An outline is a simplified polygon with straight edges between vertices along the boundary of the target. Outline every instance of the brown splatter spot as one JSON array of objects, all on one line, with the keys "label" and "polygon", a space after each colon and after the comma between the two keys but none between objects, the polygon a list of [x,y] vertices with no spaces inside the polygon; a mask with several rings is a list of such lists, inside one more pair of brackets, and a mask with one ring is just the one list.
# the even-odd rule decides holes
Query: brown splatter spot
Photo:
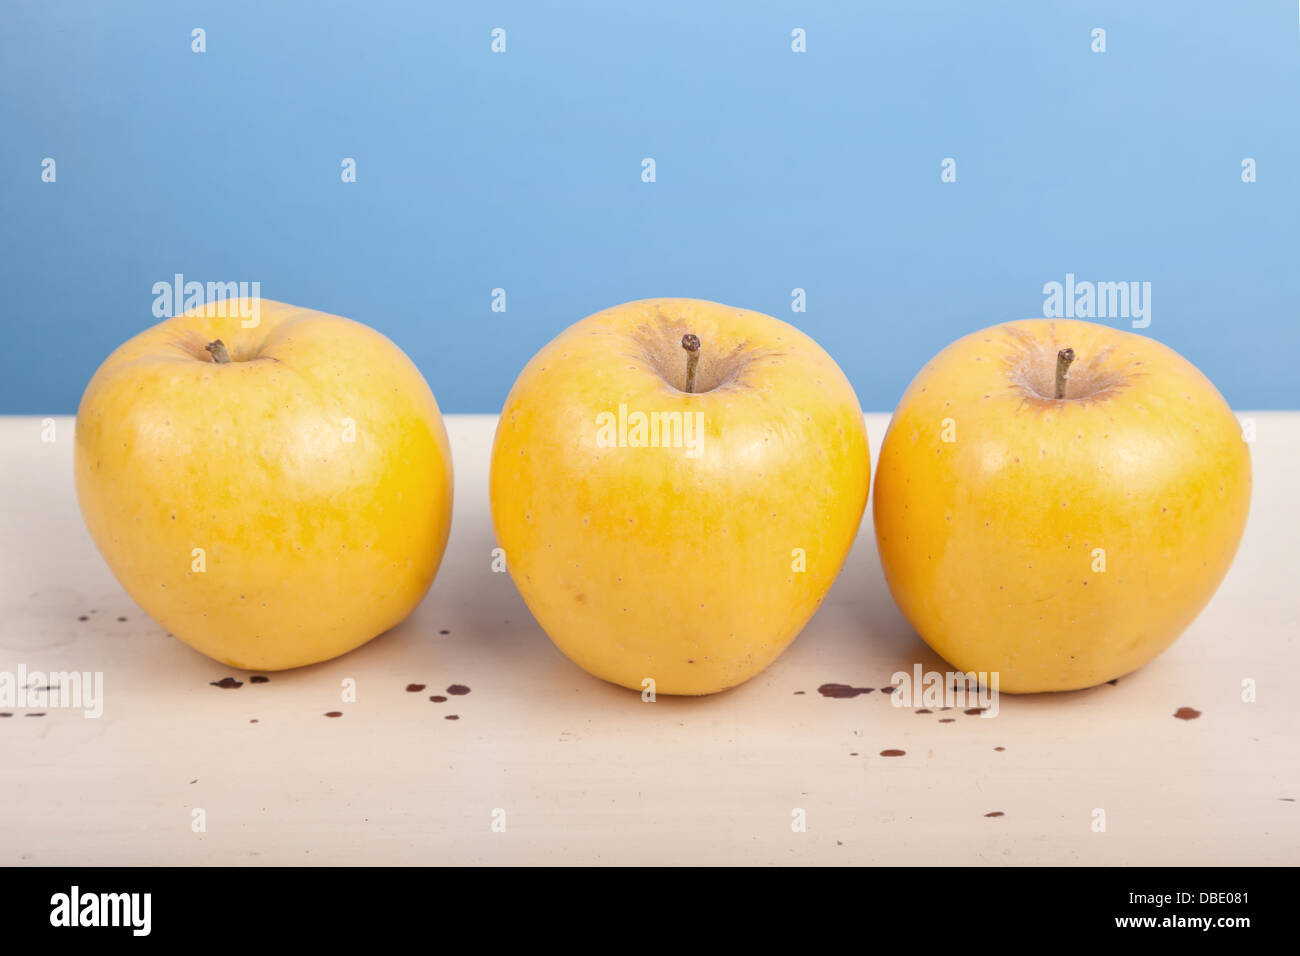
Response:
[{"label": "brown splatter spot", "polygon": [[944,723],[950,723],[955,722],[955,718],[942,718],[937,722]]},{"label": "brown splatter spot", "polygon": [[439,631],[440,636],[441,635],[448,635],[451,633],[449,629],[443,629]]},{"label": "brown splatter spot", "polygon": [[1184,706],[1179,708],[1174,714],[1177,719],[1186,720],[1191,720],[1201,717],[1201,712],[1193,708]]},{"label": "brown splatter spot", "polygon": [[439,703],[447,701],[449,699],[445,696],[441,695],[432,695],[429,699],[430,701]]},{"label": "brown splatter spot", "polygon": [[805,695],[805,691],[800,690],[798,691],[793,692],[794,695]]},{"label": "brown splatter spot", "polygon": [[127,621],[127,618],[123,616],[119,616],[116,620],[120,623],[123,623]]},{"label": "brown splatter spot", "polygon": [[929,709],[919,709],[914,712],[917,714],[931,714],[934,712]]},{"label": "brown splatter spot", "polygon": [[89,620],[89,617],[86,615],[82,615],[78,617],[78,621],[84,622]]},{"label": "brown splatter spot", "polygon": [[836,699],[847,699],[872,692],[874,688],[856,688],[846,684],[836,683],[825,683],[817,688],[819,694],[824,697]]},{"label": "brown splatter spot", "polygon": [[450,715],[445,715],[444,719],[449,720],[460,720],[459,715],[453,714],[448,714]]},{"label": "brown splatter spot", "polygon": [[848,755],[854,757],[859,756],[859,752],[852,752]]},{"label": "brown splatter spot", "polygon": [[198,782],[197,777],[189,782],[191,786],[192,785]]},{"label": "brown splatter spot", "polygon": [[963,711],[964,715],[977,715],[982,714],[985,708],[970,708]]},{"label": "brown splatter spot", "polygon": [[250,683],[255,684],[269,683],[270,679],[269,677],[260,675],[250,676]]},{"label": "brown splatter spot", "polygon": [[993,811],[983,815],[987,818],[994,818],[1001,817],[1005,816],[1005,813],[1001,811]]},{"label": "brown splatter spot", "polygon": [[452,684],[446,688],[446,692],[451,695],[458,696],[466,695],[470,693],[470,689],[468,686],[460,684]]},{"label": "brown splatter spot", "polygon": [[342,716],[342,712],[338,711],[333,711],[323,714],[328,718],[337,718]]},{"label": "brown splatter spot", "polygon": [[210,682],[210,686],[226,689],[235,689],[243,686],[243,682],[237,680],[233,677],[225,677],[218,681]]},{"label": "brown splatter spot", "polygon": [[409,683],[405,689],[407,693],[417,693],[422,691],[426,688],[426,684]]},{"label": "brown splatter spot", "polygon": [[9,718],[13,716],[13,714],[9,712],[0,712],[0,718]]},{"label": "brown splatter spot", "polygon": [[887,694],[891,694],[895,692],[898,688],[893,685],[880,688],[880,692]]},{"label": "brown splatter spot", "polygon": [[[1279,798],[1280,801],[1285,802],[1296,802],[1296,798],[1289,798],[1283,797],[1285,798]],[[9,716],[7,715],[0,715],[1,716]]]},{"label": "brown splatter spot", "polygon": [[249,724],[254,724],[259,723],[259,719],[250,719]]},{"label": "brown splatter spot", "polygon": [[26,717],[35,717],[37,718],[45,716],[47,714],[44,712],[34,712],[25,714]]},{"label": "brown splatter spot", "polygon": [[887,757],[899,757],[905,755],[905,751],[898,749],[887,749],[880,752],[880,756]]},{"label": "brown splatter spot", "polygon": [[997,746],[993,749],[997,752],[1003,752],[1007,749],[1003,746]]},{"label": "brown splatter spot", "polygon": [[1118,678],[1112,679],[1106,682],[1108,684],[1112,686],[1117,686],[1118,682]]}]

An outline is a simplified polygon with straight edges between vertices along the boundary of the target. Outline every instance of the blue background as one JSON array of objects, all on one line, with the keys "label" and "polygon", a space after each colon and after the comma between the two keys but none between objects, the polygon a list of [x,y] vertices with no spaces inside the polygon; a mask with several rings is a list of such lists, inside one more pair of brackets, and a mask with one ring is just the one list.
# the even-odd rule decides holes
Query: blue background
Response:
[{"label": "blue background", "polygon": [[[1152,282],[1152,335],[1199,364],[1236,408],[1296,407],[1300,277],[1300,29],[1296,0],[1225,3],[560,3],[415,3],[67,2],[5,0],[0,12],[1,413],[72,412],[95,366],[119,343],[151,323],[155,281],[260,281],[263,296],[347,315],[383,330],[418,362],[446,411],[497,411],[527,358],[565,326],[606,306],[646,296],[691,295],[761,310],[798,324],[839,360],[868,410],[890,410],[919,366],[953,338],[986,324],[1042,314],[1044,282],[1078,279]],[[482,338],[472,362],[448,347],[468,331]],[[491,28],[507,29],[507,53],[490,53]],[[808,53],[791,53],[791,28],[807,30]],[[807,289],[807,313],[791,314],[792,288]],[[340,182],[342,158],[357,159],[357,183]],[[1107,29],[1107,53],[1091,52],[1091,28]],[[958,182],[940,182],[942,158],[956,158]],[[1258,183],[1241,182],[1242,158],[1258,161]],[[508,312],[490,311],[492,288],[507,289]],[[206,29],[207,53],[191,53],[191,28]],[[641,182],[641,158],[656,159],[658,182]],[[56,158],[57,183],[41,182],[41,160]]]}]

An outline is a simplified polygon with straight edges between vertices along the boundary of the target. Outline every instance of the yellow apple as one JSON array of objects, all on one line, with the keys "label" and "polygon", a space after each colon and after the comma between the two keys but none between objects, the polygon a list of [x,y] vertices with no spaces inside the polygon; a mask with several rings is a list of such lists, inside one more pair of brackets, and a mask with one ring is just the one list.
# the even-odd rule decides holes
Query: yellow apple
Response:
[{"label": "yellow apple", "polygon": [[495,531],[514,581],[539,624],[566,655],[591,674],[622,686],[670,694],[705,695],[739,684],[762,670],[793,640],[823,600],[848,554],[866,505],[870,468],[866,430],[857,397],[838,366],[814,341],[790,325],[762,314],[695,299],[659,299],[628,303],[590,316],[561,333],[529,362],[505,401],[492,452],[490,495]]},{"label": "yellow apple", "polygon": [[887,583],[905,617],[936,652],[964,672],[999,672],[1000,690],[1019,692],[1060,691],[1090,687],[1138,669],[1173,643],[1208,602],[1232,562],[1248,513],[1251,483],[1250,458],[1237,419],[1213,385],[1189,362],[1157,341],[1101,325],[1072,320],[1027,320],[997,326],[967,336],[940,352],[913,380],[892,418],[880,452],[873,509],[878,547]]},{"label": "yellow apple", "polygon": [[452,468],[446,433],[434,396],[413,363],[384,335],[348,319],[267,300],[234,300],[200,307],[142,332],[117,349],[95,373],[81,401],[76,424],[75,459],[77,493],[89,531],[119,583],[152,618],[195,649],[234,667],[272,671],[322,661],[349,651],[398,623],[416,607],[433,581],[448,537],[452,500]]}]

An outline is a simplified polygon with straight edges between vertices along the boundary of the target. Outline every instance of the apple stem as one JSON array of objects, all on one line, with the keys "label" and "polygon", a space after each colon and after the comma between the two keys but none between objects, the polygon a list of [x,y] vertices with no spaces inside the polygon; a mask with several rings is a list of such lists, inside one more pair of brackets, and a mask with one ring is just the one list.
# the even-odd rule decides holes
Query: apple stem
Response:
[{"label": "apple stem", "polygon": [[1070,365],[1075,359],[1075,351],[1071,348],[1065,348],[1058,351],[1055,382],[1055,399],[1060,400],[1065,398],[1068,374]]},{"label": "apple stem", "polygon": [[682,347],[687,351],[686,382],[685,392],[690,393],[694,391],[696,372],[699,359],[699,351],[701,346],[699,338],[694,333],[688,333],[682,337]]},{"label": "apple stem", "polygon": [[225,346],[221,339],[217,339],[207,344],[204,349],[211,354],[214,363],[219,364],[228,364],[232,361]]}]

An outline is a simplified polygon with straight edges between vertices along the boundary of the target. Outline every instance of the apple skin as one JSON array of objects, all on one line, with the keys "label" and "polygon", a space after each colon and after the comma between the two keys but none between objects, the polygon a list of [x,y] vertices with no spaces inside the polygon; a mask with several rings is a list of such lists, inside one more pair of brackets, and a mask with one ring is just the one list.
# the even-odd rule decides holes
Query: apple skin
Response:
[{"label": "apple skin", "polygon": [[[401,621],[416,607],[434,579],[450,529],[453,472],[447,438],[435,398],[417,369],[398,347],[376,331],[351,320],[262,299],[258,327],[244,330],[235,310],[252,304],[200,307],[144,331],[114,351],[94,375],[82,399],[76,421],[75,462],[77,494],[88,529],[117,580],[146,613],[190,646],[232,667],[271,671],[324,661],[357,647]],[[204,347],[214,339],[224,340],[233,362],[217,365]],[[195,548],[204,548],[205,570],[195,571]],[[349,442],[348,418],[355,423],[355,439]]]},{"label": "apple skin", "polygon": [[[1090,322],[1045,319],[1013,322],[974,333],[943,349],[914,379],[894,413],[880,452],[873,509],[878,548],[888,586],[906,619],[935,651],[963,672],[999,672],[1000,690],[1016,693],[1084,689],[1126,674],[1148,663],[1176,639],[1207,604],[1230,566],[1245,527],[1251,492],[1250,458],[1239,423],[1211,382],[1183,357],[1154,340]],[[1064,401],[1053,397],[1057,351],[1069,347],[1076,353]],[[942,440],[947,418],[955,428],[955,442]],[[1105,572],[1098,572],[1094,549],[1104,550]]]},{"label": "apple skin", "polygon": [[[838,366],[813,340],[788,324],[762,314],[694,299],[658,299],[627,303],[590,316],[561,333],[528,363],[507,398],[494,439],[489,494],[496,535],[514,582],[539,624],[569,659],[599,678],[639,691],[652,678],[656,694],[700,695],[721,691],[755,676],[787,647],[822,602],[849,552],[866,506],[870,474],[867,434],[858,399]],[[703,412],[704,434],[700,457],[686,457],[682,448],[601,447],[597,419],[622,404],[631,412]],[[702,340],[696,392],[687,394],[682,339],[689,332]],[[796,548],[806,553],[806,571],[794,571]]]}]

